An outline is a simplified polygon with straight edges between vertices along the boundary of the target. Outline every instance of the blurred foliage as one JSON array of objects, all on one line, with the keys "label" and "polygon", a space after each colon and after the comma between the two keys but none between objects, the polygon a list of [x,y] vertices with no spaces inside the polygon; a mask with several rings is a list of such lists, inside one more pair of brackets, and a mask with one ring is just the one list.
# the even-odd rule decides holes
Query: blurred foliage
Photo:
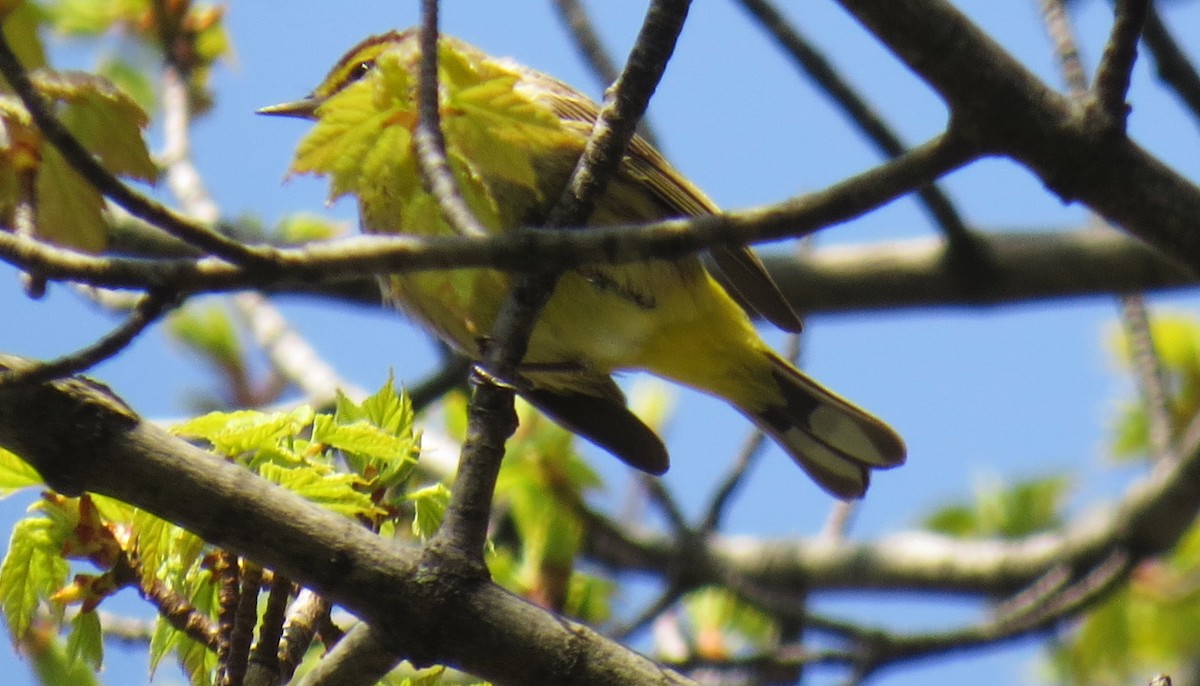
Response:
[{"label": "blurred foliage", "polygon": [[927,517],[923,524],[926,529],[956,537],[1017,538],[1053,528],[1060,524],[1071,480],[1063,476],[1053,476],[1007,484],[996,477],[984,478],[977,483],[973,501],[966,503],[955,503],[943,507]]},{"label": "blurred foliage", "polygon": [[[178,0],[8,0],[0,4],[4,33],[30,75],[32,84],[58,118],[109,173],[151,183],[159,176],[142,135],[154,105],[153,76],[166,61],[185,79],[194,116],[206,110],[213,100],[209,87],[212,66],[232,53],[220,6]],[[101,194],[46,140],[8,83],[0,79],[0,226],[86,252],[98,253],[106,248],[111,220]],[[103,43],[109,47],[95,51],[102,56],[93,73],[54,70],[47,62],[41,33],[46,30]]]},{"label": "blurred foliage", "polygon": [[[48,491],[15,526],[0,571],[0,605],[11,637],[19,650],[34,651],[33,641],[44,641],[49,627],[69,630],[64,658],[98,671],[103,663],[102,630],[97,609],[123,588],[134,587],[162,609],[169,600],[183,603],[215,623],[218,604],[212,566],[218,551],[183,529],[123,503],[91,494],[71,498]],[[432,531],[438,524],[449,492],[443,484],[428,484],[417,471],[421,437],[413,428],[413,411],[407,397],[394,391],[390,381],[360,404],[339,396],[334,412],[321,415],[304,406],[288,412],[266,413],[248,410],[204,415],[175,426],[173,432],[203,445],[286,489],[375,530],[387,527],[396,537],[409,538],[408,530]],[[152,667],[168,654],[174,654],[194,684],[212,684],[215,654],[159,616],[149,648]],[[22,468],[11,453],[0,451],[0,492],[38,485],[27,467]],[[76,563],[86,563],[99,571],[70,573]],[[76,608],[73,619],[65,620],[67,606]]]},{"label": "blurred foliage", "polygon": [[[1134,570],[1128,585],[1101,603],[1049,651],[1049,672],[1056,681],[1073,686],[1143,683],[1153,674],[1163,672],[1172,674],[1175,686],[1195,686],[1200,661],[1200,548],[1200,527],[1194,525],[1170,554],[1145,561]],[[1152,321],[1150,332],[1165,380],[1174,438],[1178,441],[1195,420],[1200,409],[1200,317],[1190,314],[1157,315]],[[1146,460],[1151,456],[1145,407],[1139,400],[1130,400],[1120,404],[1111,450],[1118,460]],[[1114,356],[1123,370],[1130,370],[1130,344],[1123,334],[1112,337]]]},{"label": "blurred foliage", "polygon": [[[1162,367],[1161,371],[1166,384],[1167,399],[1175,438],[1179,438],[1200,411],[1200,319],[1193,314],[1157,314],[1152,323],[1150,335]],[[1151,454],[1148,432],[1148,423],[1144,403],[1135,398],[1121,403],[1118,411],[1111,451],[1115,459],[1123,461],[1147,459]],[[1130,344],[1122,332],[1111,337],[1111,346],[1116,364],[1127,373],[1131,366]]]},{"label": "blurred foliage", "polygon": [[707,587],[686,594],[682,602],[685,637],[686,644],[690,646],[693,654],[685,657],[697,657],[704,660],[717,661],[757,654],[769,654],[769,649],[777,647],[779,631],[776,621],[759,609],[747,604],[727,588]]}]

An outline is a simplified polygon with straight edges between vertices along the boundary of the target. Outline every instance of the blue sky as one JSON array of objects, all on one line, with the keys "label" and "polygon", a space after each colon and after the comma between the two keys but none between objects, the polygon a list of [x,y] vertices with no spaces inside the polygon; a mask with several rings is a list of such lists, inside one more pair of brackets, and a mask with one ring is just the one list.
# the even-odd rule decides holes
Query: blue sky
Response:
[{"label": "blue sky", "polygon": [[[853,534],[868,537],[913,526],[924,513],[949,500],[962,498],[988,474],[1014,478],[1082,469],[1072,505],[1080,513],[1112,497],[1136,474],[1103,464],[1103,449],[1115,405],[1130,389],[1115,375],[1105,347],[1117,309],[1108,297],[1002,308],[962,308],[816,317],[810,320],[802,361],[815,377],[891,422],[910,444],[910,464],[876,478],[855,519]],[[669,158],[724,208],[761,205],[826,185],[879,162],[873,150],[764,38],[733,2],[697,2],[649,115]],[[255,108],[307,94],[344,50],[368,34],[415,23],[417,3],[358,0],[347,2],[232,2],[228,16],[237,51],[235,60],[217,70],[218,107],[194,129],[195,161],[225,215],[253,214],[271,223],[288,212],[313,210],[353,222],[353,207],[344,201],[326,210],[324,181],[281,178],[306,124],[254,116]],[[821,47],[911,144],[942,131],[947,112],[933,94],[831,2],[806,2],[791,12],[803,32]],[[296,326],[349,382],[376,388],[393,367],[399,380],[416,381],[435,360],[427,340],[395,314],[291,299],[283,307]],[[446,2],[442,28],[496,54],[508,55],[595,94],[600,90],[574,52],[547,3]],[[943,181],[969,222],[979,227],[1010,230],[1081,226],[1087,215],[1079,206],[1064,206],[1029,174],[1012,163],[989,159],[955,173]],[[667,432],[674,464],[666,482],[694,514],[750,427],[720,401],[677,390],[677,413]],[[44,357],[75,349],[111,326],[114,321],[59,285],[37,303],[21,296],[13,270],[0,265],[0,351]],[[809,535],[818,531],[832,503],[784,455],[774,449],[760,463],[728,520],[729,532]],[[147,417],[171,417],[185,413],[188,396],[211,382],[156,328],[120,357],[92,371]],[[1191,178],[1200,178],[1196,123],[1160,90],[1144,62],[1135,70],[1130,128],[1135,139]],[[1030,641],[888,671],[876,682],[900,685],[969,678],[975,684],[1006,684],[1030,679],[1038,651]],[[1003,45],[1048,82],[1059,83],[1049,45],[1039,25],[1037,3],[972,0],[958,3]],[[932,628],[977,617],[973,603],[866,597],[822,599],[820,606],[889,626]],[[818,235],[818,246],[929,236],[934,231],[916,203],[906,199]],[[643,2],[593,3],[602,33],[616,56],[624,54],[637,30]],[[1085,61],[1096,63],[1109,22],[1107,3],[1089,0],[1077,18]],[[111,647],[106,683],[138,683],[145,679],[141,657]],[[627,491],[628,473],[618,462],[597,454],[613,503]],[[1173,3],[1168,10],[1176,27],[1200,26],[1198,3]],[[1195,294],[1152,297],[1155,307],[1196,311]],[[2,522],[18,516],[31,498],[17,497],[0,503]],[[24,670],[7,651],[0,651],[0,669],[22,682]],[[1177,29],[1195,59],[1200,59],[1200,38]],[[59,47],[64,62],[87,66],[77,49]],[[168,684],[177,676],[165,668],[155,682]],[[837,674],[820,672],[815,683],[830,683]]]}]

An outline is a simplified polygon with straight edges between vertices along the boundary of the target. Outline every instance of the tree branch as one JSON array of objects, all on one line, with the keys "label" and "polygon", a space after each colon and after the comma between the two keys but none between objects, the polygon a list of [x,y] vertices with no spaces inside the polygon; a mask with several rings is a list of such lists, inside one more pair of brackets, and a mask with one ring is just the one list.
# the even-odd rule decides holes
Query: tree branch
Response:
[{"label": "tree branch", "polygon": [[1099,64],[1093,86],[1095,100],[1103,111],[1112,121],[1113,125],[1124,131],[1129,108],[1125,101],[1130,84],[1132,71],[1137,53],[1137,45],[1142,33],[1150,6],[1150,0],[1117,0],[1115,7],[1115,19],[1110,38]]},{"label": "tree branch", "polygon": [[737,245],[805,235],[872,210],[972,160],[975,154],[963,141],[939,137],[895,159],[825,189],[774,205],[731,213],[620,226],[591,227],[586,231],[563,231],[547,229],[518,229],[480,239],[394,235],[358,236],[311,243],[293,248],[273,248],[277,266],[271,270],[256,270],[212,258],[159,260],[91,256],[0,231],[0,258],[21,268],[39,270],[48,278],[73,280],[109,288],[163,288],[182,293],[215,292],[345,277],[434,269],[488,267],[511,271],[535,271],[550,262],[565,270],[588,264],[619,264],[655,259],[673,259],[721,244]]},{"label": "tree branch", "polygon": [[[447,664],[500,684],[562,683],[606,685],[614,683],[674,684],[691,683],[586,628],[535,607],[488,583],[469,583],[438,577],[435,570],[418,566],[418,551],[381,539],[351,520],[327,511],[216,456],[199,449],[142,420],[105,387],[80,377],[37,385],[0,388],[0,445],[19,455],[36,468],[52,488],[68,495],[89,491],[117,498],[190,530],[212,544],[229,549],[326,596],[382,631],[391,648],[416,665]],[[3,355],[0,366],[19,369],[29,363]]]},{"label": "tree branch", "polygon": [[167,208],[134,192],[109,173],[51,113],[49,107],[35,88],[4,36],[0,33],[0,71],[22,101],[32,118],[48,141],[55,146],[69,164],[95,188],[134,215],[189,243],[235,263],[250,265],[260,269],[269,269],[273,264],[268,249],[247,247],[197,224]]},{"label": "tree branch", "polygon": [[489,233],[464,201],[447,159],[445,141],[441,125],[438,68],[438,47],[439,37],[438,24],[439,0],[421,0],[422,23],[419,32],[420,53],[418,95],[419,115],[413,139],[420,173],[437,202],[444,218],[460,236],[484,237]]},{"label": "tree branch", "polygon": [[1200,188],[1167,167],[1111,127],[1106,117],[1092,115],[1045,85],[945,0],[896,0],[884,3],[865,0],[838,1],[947,101],[952,111],[951,130],[987,149],[1010,157],[1029,168],[1064,201],[1081,201],[1110,221],[1200,272],[1200,234],[1189,217],[1200,216]]},{"label": "tree branch", "polygon": [[172,294],[158,293],[148,293],[140,298],[126,319],[109,333],[83,348],[53,360],[25,367],[19,371],[0,371],[0,386],[36,383],[81,372],[121,352],[140,334],[163,315],[169,309],[177,304],[177,299]]},{"label": "tree branch", "polygon": [[[818,87],[822,89],[841,110],[843,114],[861,130],[885,157],[892,159],[903,154],[908,148],[888,125],[838,72],[826,58],[800,34],[774,5],[766,0],[740,0],[740,4],[766,29]],[[952,202],[936,184],[930,184],[917,190],[917,196],[954,248],[968,251],[966,255],[972,254],[975,248],[970,231]]]},{"label": "tree branch", "polygon": [[[515,429],[512,389],[495,382],[515,381],[536,321],[567,265],[547,261],[518,277],[493,326],[482,369],[490,382],[477,384],[469,409],[468,435],[444,522],[431,544],[431,551],[449,548],[476,557],[480,566],[496,477],[502,460],[504,443]],[[690,0],[655,0],[648,9],[643,24],[621,77],[607,95],[583,153],[562,195],[547,219],[546,226],[552,230],[585,224],[595,203],[618,168],[638,122],[666,66],[687,13]]]}]

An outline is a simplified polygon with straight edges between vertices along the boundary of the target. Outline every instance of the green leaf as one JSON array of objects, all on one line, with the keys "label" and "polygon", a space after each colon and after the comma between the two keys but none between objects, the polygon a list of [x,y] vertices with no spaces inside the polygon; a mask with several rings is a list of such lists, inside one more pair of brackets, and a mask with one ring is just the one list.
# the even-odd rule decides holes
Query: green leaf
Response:
[{"label": "green leaf", "polygon": [[142,133],[149,120],[145,111],[126,93],[100,75],[77,72],[62,72],[51,74],[40,72],[37,79],[38,88],[46,93],[51,93],[66,102],[59,112],[59,118],[90,152],[97,156],[107,171],[149,182],[158,178],[158,168],[151,158]]},{"label": "green leaf", "polygon": [[107,246],[107,223],[103,217],[104,202],[98,191],[73,170],[53,147],[43,144],[41,162],[38,167],[35,188],[37,203],[37,233],[40,238],[62,245],[93,253],[100,253]]},{"label": "green leaf", "polygon": [[295,436],[312,423],[314,414],[311,408],[303,406],[286,413],[265,413],[248,410],[229,412],[215,412],[187,421],[172,428],[173,433],[180,436],[203,439],[209,442],[215,450],[229,456],[235,456],[262,449],[274,448],[278,441]]},{"label": "green leaf", "polygon": [[403,482],[411,473],[416,464],[420,446],[419,435],[413,431],[414,413],[408,395],[395,392],[391,373],[381,389],[357,405],[339,391],[334,417],[318,416],[314,422],[313,441],[342,451],[351,469],[371,481],[374,488],[388,488]]},{"label": "green leaf", "polygon": [[149,676],[152,680],[162,659],[168,655],[175,647],[178,641],[185,636],[176,629],[163,617],[159,614],[156,618],[148,649]]},{"label": "green leaf", "polygon": [[778,637],[778,627],[772,618],[756,608],[740,600],[728,589],[709,586],[684,595],[682,603],[692,630],[693,640],[701,657],[721,659],[732,655],[762,652],[774,644]]},{"label": "green leaf", "polygon": [[981,527],[974,507],[966,504],[953,504],[941,508],[926,517],[922,526],[928,530],[954,537],[965,538],[976,535]]},{"label": "green leaf", "polygon": [[241,368],[243,364],[243,354],[242,347],[233,323],[226,309],[220,305],[213,303],[193,304],[173,312],[168,316],[166,324],[168,332],[221,368]]},{"label": "green leaf", "polygon": [[[1171,427],[1176,434],[1188,426],[1200,411],[1200,319],[1191,313],[1179,314],[1159,314],[1151,320],[1150,334],[1165,382],[1164,388]],[[1115,424],[1112,455],[1119,460],[1143,459],[1151,455],[1147,414],[1143,400],[1139,398],[1121,403]],[[1132,368],[1130,343],[1122,331],[1113,336],[1112,348],[1117,362],[1128,370]]]},{"label": "green leaf", "polygon": [[618,587],[614,581],[575,571],[569,581],[567,598],[564,607],[564,612],[589,624],[596,625],[603,623],[611,617],[612,601]]},{"label": "green leaf", "polygon": [[137,4],[124,0],[59,0],[48,5],[48,13],[56,31],[66,34],[97,35],[109,30],[116,23],[123,20],[135,21],[137,17],[129,12]]},{"label": "green leaf", "polygon": [[358,475],[336,473],[313,466],[296,467],[290,469],[271,464],[263,464],[259,470],[261,476],[329,510],[349,517],[364,516],[378,516],[386,513],[373,503],[369,495],[357,488],[364,483]]},{"label": "green leaf", "polygon": [[205,548],[203,540],[186,530],[143,510],[138,510],[134,515],[132,528],[135,536],[135,547],[140,564],[139,569],[144,583],[168,580],[173,577],[180,578],[197,563]]},{"label": "green leaf", "polygon": [[[399,195],[408,195],[416,190],[418,181],[415,164],[411,158],[411,127],[414,122],[407,82],[396,84],[392,78],[362,79],[340,90],[325,101],[318,111],[319,119],[299,145],[291,169],[292,173],[329,175],[331,179],[331,200],[348,193],[378,192],[378,184],[386,180],[379,175],[388,175],[387,187]],[[403,74],[380,59],[375,71],[387,77]],[[394,186],[402,181],[408,185],[405,190]],[[369,166],[368,155],[374,160]]]},{"label": "green leaf", "polygon": [[364,400],[361,406],[367,420],[376,426],[395,435],[411,434],[414,415],[411,403],[406,394],[395,392],[392,374],[389,370],[387,381],[378,391]]},{"label": "green leaf", "polygon": [[16,642],[21,640],[30,628],[39,603],[66,584],[70,567],[60,552],[69,529],[64,529],[60,521],[49,517],[30,517],[21,520],[14,526],[6,555],[0,566],[0,608],[5,616],[10,634]]},{"label": "green leaf", "polygon": [[126,94],[145,112],[152,112],[157,107],[157,96],[155,84],[146,70],[116,56],[108,56],[102,61],[97,70],[99,74],[111,82],[119,89]]},{"label": "green leaf", "polygon": [[100,686],[92,669],[82,662],[70,658],[57,635],[48,631],[37,631],[37,637],[25,642],[23,646],[30,658],[30,663],[37,683],[47,686]]},{"label": "green leaf", "polygon": [[275,227],[274,234],[282,242],[288,244],[301,244],[319,240],[325,240],[344,235],[348,232],[343,224],[318,215],[303,213],[296,213],[285,218]]},{"label": "green leaf", "polygon": [[406,678],[401,682],[402,686],[436,686],[443,683],[443,679],[446,669],[444,666],[437,666],[419,672],[415,675]]},{"label": "green leaf", "polygon": [[[188,676],[192,686],[212,686],[214,674],[218,664],[217,654],[183,634],[176,639],[175,648],[180,665]],[[216,593],[210,574],[203,573],[194,584],[194,591],[188,598],[197,610],[211,617],[215,615]]]},{"label": "green leaf", "polygon": [[1071,480],[1064,475],[1027,480],[1010,485],[995,478],[982,480],[975,488],[975,501],[971,504],[951,504],[942,508],[925,519],[925,527],[944,534],[962,537],[986,537],[1017,538],[1059,526]]},{"label": "green leaf", "polygon": [[19,490],[32,486],[42,485],[43,481],[37,471],[23,460],[7,450],[0,448],[0,498],[6,497]]},{"label": "green leaf", "polygon": [[412,528],[413,534],[423,541],[434,535],[441,524],[451,495],[450,489],[439,483],[408,493],[406,499],[413,504],[415,512]]},{"label": "green leaf", "polygon": [[71,629],[66,646],[68,657],[72,660],[81,662],[97,672],[102,666],[104,653],[102,628],[98,614],[93,611],[80,611],[71,622]]},{"label": "green leaf", "polygon": [[1143,675],[1157,672],[1186,673],[1194,659],[1196,644],[1194,627],[1200,622],[1200,586],[1196,582],[1196,572],[1200,558],[1200,526],[1193,524],[1173,551],[1163,558],[1152,558],[1141,563],[1133,572],[1127,585],[1105,599],[1078,622],[1074,631],[1057,642],[1049,656],[1052,667],[1061,683],[1088,686],[1095,684],[1127,684],[1142,680]]},{"label": "green leaf", "polygon": [[[41,9],[34,2],[18,0],[6,0],[0,3],[0,28],[14,53],[26,70],[34,70],[44,67],[46,63],[44,49],[38,30],[43,22]],[[0,77],[0,84],[6,83]]]},{"label": "green leaf", "polygon": [[[99,192],[72,168],[54,147],[42,141],[39,133],[16,110],[19,106],[7,99],[0,106],[0,152],[11,168],[0,174],[0,212],[9,213],[20,194],[15,172],[31,174],[33,197],[27,199],[37,204],[36,229],[39,237],[84,251],[101,252],[107,244],[108,224],[103,200]],[[35,87],[54,104],[55,115],[110,172],[150,181],[158,174],[150,156],[140,132],[149,119],[133,100],[100,76],[78,72],[56,72],[40,68],[29,75]]]},{"label": "green leaf", "polygon": [[373,487],[386,488],[404,481],[416,465],[419,446],[412,435],[397,436],[364,421],[339,426],[333,418],[323,415],[317,417],[314,423],[313,440],[342,451],[351,469],[372,483]]}]

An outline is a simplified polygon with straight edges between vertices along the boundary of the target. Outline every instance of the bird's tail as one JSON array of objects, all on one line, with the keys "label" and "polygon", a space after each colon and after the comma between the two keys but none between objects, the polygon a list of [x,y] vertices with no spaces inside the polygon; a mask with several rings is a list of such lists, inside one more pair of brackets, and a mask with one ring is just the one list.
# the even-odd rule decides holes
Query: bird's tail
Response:
[{"label": "bird's tail", "polygon": [[865,493],[869,480],[869,470],[896,467],[906,460],[906,447],[898,434],[885,423],[821,386],[774,353],[768,352],[771,363],[771,374],[780,392],[775,402],[759,410],[741,409],[759,428],[769,435],[823,488],[840,498],[858,498]]}]

